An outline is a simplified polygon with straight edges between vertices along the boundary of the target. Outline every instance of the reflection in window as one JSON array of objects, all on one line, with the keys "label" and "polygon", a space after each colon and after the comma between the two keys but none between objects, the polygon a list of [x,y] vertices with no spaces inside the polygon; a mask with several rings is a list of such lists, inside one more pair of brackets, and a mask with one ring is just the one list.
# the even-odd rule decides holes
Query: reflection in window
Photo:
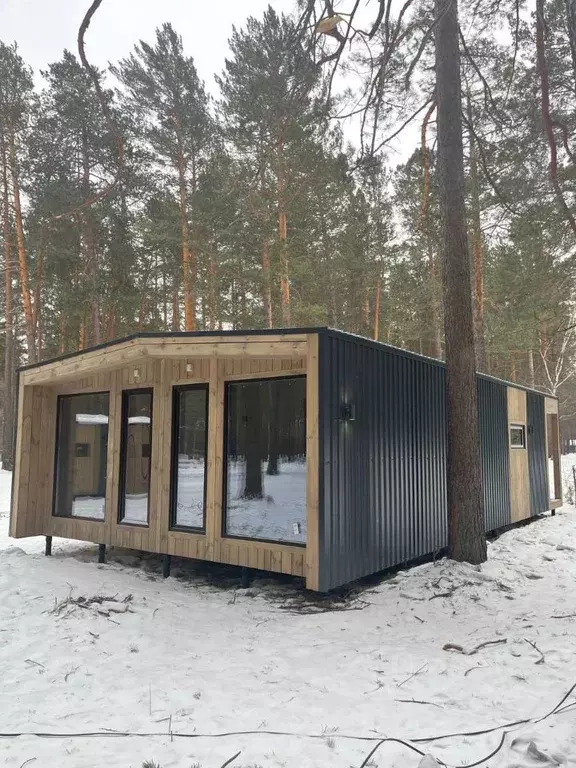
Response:
[{"label": "reflection in window", "polygon": [[109,401],[109,393],[93,393],[84,395],[62,396],[58,398],[58,414],[56,460],[56,486],[54,504],[54,514],[60,516],[70,516],[105,520],[105,510]]},{"label": "reflection in window", "polygon": [[227,383],[227,417],[225,511],[225,535],[303,544],[306,540],[306,466],[305,377],[299,377]]},{"label": "reflection in window", "polygon": [[510,444],[512,448],[517,448],[522,449],[526,447],[525,432],[525,425],[510,425]]},{"label": "reflection in window", "polygon": [[119,501],[119,522],[124,523],[142,525],[148,525],[151,454],[152,422],[152,390],[134,390],[123,392],[121,463],[121,485]]},{"label": "reflection in window", "polygon": [[174,417],[172,483],[172,526],[200,529],[204,529],[205,499],[205,469],[206,459],[208,386],[203,384],[174,390]]}]

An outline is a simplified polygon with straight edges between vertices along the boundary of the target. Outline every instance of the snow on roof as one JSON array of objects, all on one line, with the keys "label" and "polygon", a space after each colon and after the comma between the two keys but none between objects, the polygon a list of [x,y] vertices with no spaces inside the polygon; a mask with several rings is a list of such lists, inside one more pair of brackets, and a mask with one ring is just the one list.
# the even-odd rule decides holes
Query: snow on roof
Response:
[{"label": "snow on roof", "polygon": [[81,424],[89,425],[104,424],[108,424],[109,419],[107,415],[101,414],[84,414],[80,413],[76,415],[76,423]]},{"label": "snow on roof", "polygon": [[150,417],[144,416],[134,416],[128,418],[128,423],[131,424],[149,424],[152,422],[151,421]]}]

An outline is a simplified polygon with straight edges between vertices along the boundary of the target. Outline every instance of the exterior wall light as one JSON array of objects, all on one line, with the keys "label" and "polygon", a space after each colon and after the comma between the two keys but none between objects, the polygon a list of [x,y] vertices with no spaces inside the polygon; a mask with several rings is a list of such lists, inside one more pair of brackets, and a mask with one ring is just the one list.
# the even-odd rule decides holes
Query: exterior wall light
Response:
[{"label": "exterior wall light", "polygon": [[344,403],[341,407],[341,417],[343,421],[355,421],[355,407],[353,403]]}]

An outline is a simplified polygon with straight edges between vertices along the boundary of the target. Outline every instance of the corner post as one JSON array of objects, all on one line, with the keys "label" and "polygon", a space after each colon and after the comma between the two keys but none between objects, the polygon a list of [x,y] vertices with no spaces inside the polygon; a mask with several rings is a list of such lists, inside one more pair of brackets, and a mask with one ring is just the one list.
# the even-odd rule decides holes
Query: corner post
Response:
[{"label": "corner post", "polygon": [[98,548],[98,564],[102,564],[106,563],[106,544],[99,543]]}]

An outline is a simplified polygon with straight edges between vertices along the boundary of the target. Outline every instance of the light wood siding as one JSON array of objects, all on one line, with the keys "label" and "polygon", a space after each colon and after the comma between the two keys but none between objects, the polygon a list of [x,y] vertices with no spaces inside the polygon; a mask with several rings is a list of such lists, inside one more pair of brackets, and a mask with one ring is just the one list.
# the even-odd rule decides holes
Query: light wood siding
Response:
[{"label": "light wood siding", "polygon": [[[559,426],[559,417],[558,400],[555,398],[545,398],[545,413],[547,456],[547,462],[551,460],[553,463],[553,476],[554,486],[549,482],[550,495],[549,504],[549,509],[556,509],[562,506],[563,502],[562,493],[561,462],[561,458]],[[557,490],[556,495],[553,491]]]},{"label": "light wood siding", "polygon": [[[314,356],[307,358],[309,339],[314,350],[316,337],[303,335],[257,337],[136,339],[22,372],[20,378],[17,444],[11,519],[11,536],[51,535],[140,550],[238,565],[306,577],[313,588],[318,556],[308,560],[306,547],[222,537],[222,507],[224,448],[224,385],[226,380],[274,377],[307,373],[307,359],[316,365]],[[55,457],[57,396],[61,395],[109,391],[109,424],[106,485],[106,516],[104,521],[52,516]],[[187,383],[207,383],[209,387],[209,428],[207,463],[206,534],[169,530],[173,386]],[[117,518],[120,471],[122,390],[152,387],[154,392],[149,527],[119,524]],[[308,451],[312,452],[308,471],[308,537],[317,542],[317,458],[317,385],[313,380],[307,389]]]},{"label": "light wood siding", "polygon": [[513,448],[510,443],[510,427],[515,424],[524,426],[526,444],[527,416],[526,391],[511,387],[507,387],[508,413],[508,422],[510,457],[510,487],[511,517],[512,523],[530,517],[530,498],[528,452],[527,447],[521,448]]}]

